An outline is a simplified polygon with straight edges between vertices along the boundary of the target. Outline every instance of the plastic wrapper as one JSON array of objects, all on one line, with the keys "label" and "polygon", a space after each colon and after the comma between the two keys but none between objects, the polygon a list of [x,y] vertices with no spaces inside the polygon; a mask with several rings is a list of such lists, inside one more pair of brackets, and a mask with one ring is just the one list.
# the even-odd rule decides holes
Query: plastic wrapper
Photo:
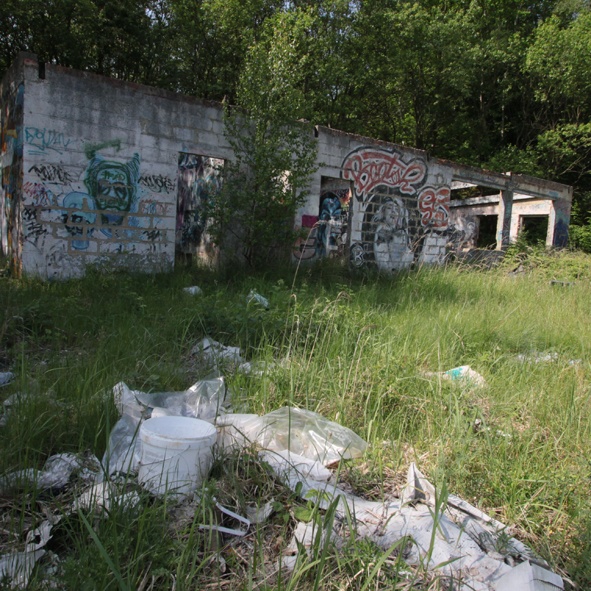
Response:
[{"label": "plastic wrapper", "polygon": [[263,296],[259,294],[254,290],[251,290],[247,297],[247,303],[250,304],[254,302],[258,303],[260,305],[266,309],[269,309],[269,303],[268,299]]},{"label": "plastic wrapper", "polygon": [[243,363],[240,347],[226,346],[212,339],[205,337],[192,348],[191,354],[200,359],[206,367],[217,369],[221,367],[236,367]]},{"label": "plastic wrapper", "polygon": [[202,292],[201,288],[197,286],[192,286],[184,288],[183,289],[184,292],[190,295],[200,295]]},{"label": "plastic wrapper", "polygon": [[183,416],[197,418],[212,422],[225,408],[227,391],[223,377],[219,377],[197,382],[186,391],[176,392],[146,393],[136,390],[132,390],[123,382],[118,383],[113,389],[115,403],[122,416],[111,431],[107,448],[102,461],[103,468],[108,475],[119,473],[134,473],[138,471],[141,454],[141,443],[138,436],[140,423],[146,418],[161,416]]},{"label": "plastic wrapper", "polygon": [[463,386],[475,388],[481,388],[486,386],[486,382],[483,376],[474,370],[470,366],[466,365],[450,369],[444,372],[430,372],[423,374],[427,377],[439,377],[444,380],[455,382]]},{"label": "plastic wrapper", "polygon": [[350,459],[360,457],[367,448],[367,443],[349,429],[325,418],[312,411],[288,407],[283,407],[261,417],[254,415],[228,415],[221,417],[217,422],[218,427],[223,427],[220,442],[225,447],[255,443],[264,449],[277,452],[287,451],[318,462],[328,467],[342,459]]},{"label": "plastic wrapper", "polygon": [[11,372],[0,372],[0,387],[3,386],[7,385],[13,381],[15,377],[13,373]]}]

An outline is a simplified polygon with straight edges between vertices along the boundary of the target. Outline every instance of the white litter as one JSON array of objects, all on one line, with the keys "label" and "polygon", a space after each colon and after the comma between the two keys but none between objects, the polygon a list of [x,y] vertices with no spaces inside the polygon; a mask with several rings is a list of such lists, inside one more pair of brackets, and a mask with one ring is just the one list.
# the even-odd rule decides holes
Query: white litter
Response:
[{"label": "white litter", "polygon": [[259,304],[266,309],[269,309],[269,302],[266,298],[259,294],[255,290],[251,290],[248,295],[246,299],[248,304],[255,302]]},{"label": "white litter", "polygon": [[427,377],[438,377],[443,380],[455,382],[466,387],[474,387],[481,388],[486,386],[486,382],[483,376],[474,370],[468,365],[461,366],[442,372],[427,372],[423,375]]},{"label": "white litter", "polygon": [[183,291],[188,294],[193,296],[202,294],[202,291],[200,287],[196,286],[191,286],[189,287],[183,288]]},{"label": "white litter", "polygon": [[[411,463],[406,487],[400,500],[381,502],[368,501],[347,493],[333,484],[306,478],[286,461],[276,473],[300,498],[309,499],[313,493],[320,508],[328,509],[331,504],[337,503],[336,519],[346,525],[348,517],[353,516],[357,537],[370,539],[383,550],[390,549],[395,544],[409,538],[413,541],[405,559],[409,564],[423,567],[455,582],[457,591],[542,591],[564,589],[562,579],[550,571],[544,561],[536,557],[526,546],[507,534],[507,528],[468,503],[450,494],[446,499],[437,499],[435,489]],[[517,576],[508,562],[529,564],[536,575],[529,578],[530,587],[516,587],[510,575]],[[302,525],[298,542],[310,538],[309,530]],[[547,579],[555,586],[547,587]],[[290,567],[290,563],[284,561],[284,566]]]},{"label": "white litter", "polygon": [[14,373],[10,372],[0,372],[0,387],[3,386],[10,384],[13,381],[15,377]]}]

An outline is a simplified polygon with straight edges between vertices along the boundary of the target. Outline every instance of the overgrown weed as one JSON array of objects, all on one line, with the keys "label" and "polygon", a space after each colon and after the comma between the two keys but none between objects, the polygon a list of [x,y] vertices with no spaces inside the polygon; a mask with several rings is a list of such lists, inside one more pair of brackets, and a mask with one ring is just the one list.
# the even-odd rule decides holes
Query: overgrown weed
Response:
[{"label": "overgrown weed", "polygon": [[[218,276],[210,271],[184,266],[171,275],[136,275],[91,273],[82,279],[56,283],[0,278],[0,304],[6,313],[0,324],[0,364],[18,375],[15,383],[0,390],[1,399],[23,392],[0,431],[1,471],[41,467],[50,454],[67,451],[102,453],[117,415],[109,391],[121,379],[134,388],[150,391],[183,390],[203,376],[189,351],[205,335],[242,348],[246,358],[275,364],[261,376],[228,373],[236,408],[262,414],[287,404],[309,408],[350,427],[371,443],[363,462],[349,466],[342,475],[357,492],[378,500],[397,493],[411,459],[436,482],[446,481],[448,489],[516,528],[522,538],[584,588],[591,584],[591,573],[583,566],[590,526],[587,498],[591,451],[590,355],[591,329],[591,257],[567,253],[532,253],[489,271],[470,271],[464,268],[428,269],[386,277],[369,274],[348,275],[342,267],[300,268],[294,282],[292,274]],[[215,466],[211,481],[220,500],[242,512],[248,502],[263,504],[273,499],[277,509],[268,524],[254,530],[243,546],[199,530],[198,524],[220,520],[211,501],[203,502],[187,523],[173,536],[166,528],[171,515],[162,504],[142,496],[142,511],[136,516],[116,512],[107,521],[85,516],[120,576],[106,560],[82,519],[74,514],[58,526],[52,549],[61,559],[67,589],[120,589],[123,584],[140,589],[189,589],[209,581],[226,588],[288,588],[291,583],[274,568],[294,526],[293,508],[301,502],[272,480],[254,456],[244,455]],[[373,588],[377,586],[415,584],[424,590],[438,584],[433,574],[407,568],[402,552],[386,558],[371,544],[357,540],[342,549],[323,544],[297,575],[302,589]],[[33,490],[14,499],[5,496],[1,510],[7,535],[1,543],[17,547],[40,513],[40,503],[55,505],[56,498],[40,499]],[[485,389],[463,388],[427,374],[469,364],[487,380]],[[270,299],[270,310],[246,302],[251,288]],[[181,290],[188,285],[200,285],[204,295],[192,297]],[[42,589],[42,574],[31,583],[33,589]]]}]

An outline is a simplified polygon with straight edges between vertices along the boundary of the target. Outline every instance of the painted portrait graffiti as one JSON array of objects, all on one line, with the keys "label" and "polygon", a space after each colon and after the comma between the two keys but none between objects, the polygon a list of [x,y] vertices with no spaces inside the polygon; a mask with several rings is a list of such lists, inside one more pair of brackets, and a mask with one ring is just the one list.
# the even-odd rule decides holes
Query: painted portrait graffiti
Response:
[{"label": "painted portrait graffiti", "polygon": [[315,248],[315,253],[317,257],[327,256],[332,254],[337,255],[342,255],[346,240],[347,228],[347,220],[350,198],[350,190],[347,188],[324,191],[321,195],[318,222],[318,228],[316,233]]},{"label": "painted portrait graffiti", "polygon": [[100,155],[93,155],[88,164],[84,176],[84,184],[88,192],[73,191],[64,196],[62,203],[63,208],[62,219],[66,231],[73,237],[72,248],[76,250],[87,250],[90,239],[97,229],[104,237],[111,238],[113,234],[113,229],[120,226],[133,227],[138,226],[137,220],[128,214],[137,211],[139,173],[140,169],[140,158],[136,152],[129,160],[122,162],[106,159]]},{"label": "painted portrait graffiti", "polygon": [[401,198],[386,198],[384,202],[378,207],[376,213],[369,219],[367,223],[373,233],[373,250],[374,260],[379,269],[397,270],[406,268],[412,263],[414,258],[409,235],[409,212]]},{"label": "painted portrait graffiti", "polygon": [[223,166],[224,160],[186,153],[180,153],[179,157],[178,170],[178,192],[176,234],[176,246],[179,253],[194,254],[202,245],[206,230],[209,210],[213,196],[221,189],[221,170]]},{"label": "painted portrait graffiti", "polygon": [[450,189],[446,186],[425,186],[428,175],[428,165],[420,158],[404,158],[398,151],[373,147],[356,149],[345,158],[342,165],[342,179],[352,180],[356,204],[353,214],[361,217],[361,231],[353,235],[350,250],[350,261],[353,266],[371,265],[385,271],[395,271],[409,268],[417,263],[433,262],[445,255],[445,242],[441,235],[448,231],[450,213],[449,209]]},{"label": "painted portrait graffiti", "polygon": [[87,168],[84,183],[98,210],[101,211],[101,220],[104,225],[121,225],[127,213],[129,213],[136,202],[140,167],[140,159],[137,152],[128,162],[117,162],[105,159],[99,155],[95,155],[90,161]]}]

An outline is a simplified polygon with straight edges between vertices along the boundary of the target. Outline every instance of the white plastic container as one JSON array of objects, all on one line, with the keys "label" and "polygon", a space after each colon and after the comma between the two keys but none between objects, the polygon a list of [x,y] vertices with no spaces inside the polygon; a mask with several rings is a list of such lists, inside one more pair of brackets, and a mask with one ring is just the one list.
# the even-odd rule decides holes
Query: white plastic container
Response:
[{"label": "white plastic container", "polygon": [[217,437],[216,428],[208,422],[194,418],[178,416],[164,416],[150,419],[141,424],[139,434],[141,442],[141,458],[138,476],[139,482],[154,495],[169,493],[183,498],[197,489],[208,475],[213,461],[212,449]]}]

